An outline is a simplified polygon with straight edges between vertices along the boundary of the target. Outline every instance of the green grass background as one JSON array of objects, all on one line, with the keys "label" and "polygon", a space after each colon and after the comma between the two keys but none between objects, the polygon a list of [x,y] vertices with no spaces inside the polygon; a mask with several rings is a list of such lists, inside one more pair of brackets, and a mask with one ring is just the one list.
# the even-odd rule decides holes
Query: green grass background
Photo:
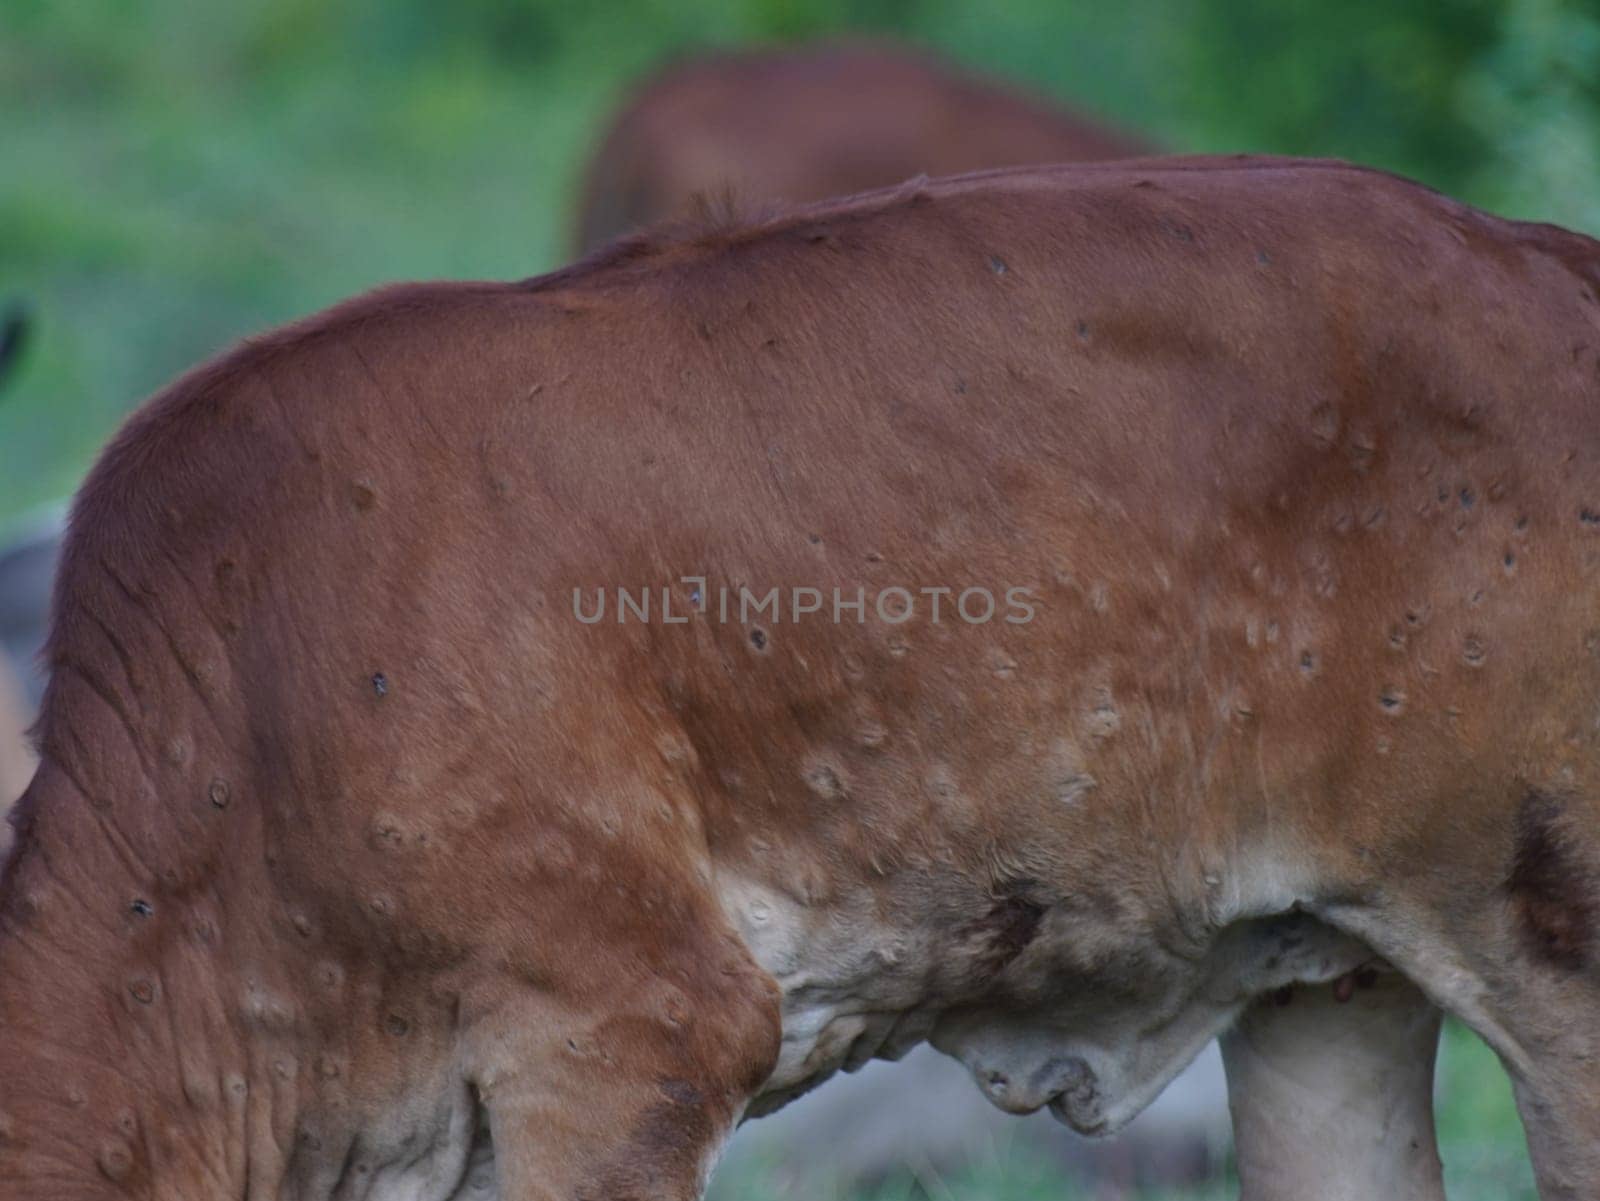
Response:
[{"label": "green grass background", "polygon": [[[984,0],[452,0],[0,0],[0,299],[26,297],[36,325],[19,370],[0,393],[0,530],[32,507],[67,495],[121,414],[178,372],[241,336],[384,281],[412,277],[520,277],[557,266],[567,257],[575,177],[625,83],[664,58],[707,46],[855,31],[899,35],[1144,131],[1174,149],[1335,154],[1402,171],[1494,210],[1600,232],[1600,3],[1578,0]],[[1471,1035],[1453,1028],[1446,1041],[1441,1129],[1455,1197],[1532,1196],[1504,1075]],[[967,1178],[922,1181],[923,1192],[944,1198],[1057,1198],[1060,1185],[1036,1165],[1010,1164]],[[759,1180],[738,1195],[763,1197]]]},{"label": "green grass background", "polygon": [[[1448,1196],[1454,1201],[1538,1201],[1508,1080],[1492,1052],[1464,1026],[1447,1021],[1441,1046],[1437,1091],[1436,1123]],[[871,1190],[854,1194],[806,1179],[804,1188],[785,1187],[786,1177],[765,1175],[760,1165],[749,1165],[736,1178],[723,1175],[714,1180],[710,1201],[940,1201],[1113,1201],[1125,1195],[1103,1185],[1087,1189],[1073,1187],[1054,1164],[1014,1152],[1001,1151],[960,1173],[943,1173],[927,1168],[907,1168]],[[1233,1201],[1237,1196],[1237,1178],[1227,1164],[1213,1183],[1186,1191],[1134,1193],[1138,1201]],[[1063,1128],[1061,1138],[1076,1137]]]}]

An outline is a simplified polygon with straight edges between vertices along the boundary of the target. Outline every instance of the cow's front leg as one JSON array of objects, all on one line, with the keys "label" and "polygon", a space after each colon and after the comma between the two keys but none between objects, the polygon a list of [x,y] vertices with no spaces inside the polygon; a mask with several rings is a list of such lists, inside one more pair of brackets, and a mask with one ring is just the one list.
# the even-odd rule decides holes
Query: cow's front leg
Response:
[{"label": "cow's front leg", "polygon": [[[616,936],[575,939],[563,952],[563,972],[547,979],[505,973],[462,999],[472,1011],[465,1046],[464,1074],[477,1091],[492,1139],[497,1201],[698,1201],[724,1142],[776,1062],[781,1033],[777,989],[715,915],[695,918],[693,900],[675,902],[658,928],[639,921],[648,942]],[[569,930],[579,931],[581,914],[573,913]]]},{"label": "cow's front leg", "polygon": [[1408,980],[1386,971],[1318,986],[1303,986],[1256,1001],[1222,1040],[1243,1201],[1365,1201],[1379,1197],[1397,1201],[1442,1201],[1444,1195],[1433,1124],[1432,1087],[1441,1014]]}]

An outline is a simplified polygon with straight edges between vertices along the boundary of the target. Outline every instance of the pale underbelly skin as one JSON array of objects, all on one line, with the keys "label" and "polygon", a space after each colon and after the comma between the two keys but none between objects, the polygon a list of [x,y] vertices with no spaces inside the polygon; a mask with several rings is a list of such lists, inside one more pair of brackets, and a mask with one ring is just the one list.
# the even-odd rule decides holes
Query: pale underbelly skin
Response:
[{"label": "pale underbelly skin", "polygon": [[[1144,996],[1129,997],[1123,988],[1097,996],[1092,978],[1074,993],[1036,1003],[915,997],[911,989],[915,951],[938,940],[937,930],[909,934],[871,925],[843,910],[820,916],[745,880],[724,884],[724,902],[752,955],[782,988],[783,1038],[778,1065],[749,1111],[767,1113],[843,1070],[853,1070],[872,1058],[898,1058],[922,1040],[963,1063],[986,1098],[1004,1111],[1023,1114],[1049,1107],[1053,1115],[1083,1135],[1113,1135],[1139,1114],[1212,1039],[1230,1027],[1253,998],[1291,985],[1327,983],[1375,962],[1370,947],[1300,911],[1239,921],[1220,931],[1208,951],[1193,960],[1171,961]],[[1023,962],[1016,967],[1043,974],[1050,964]]]}]

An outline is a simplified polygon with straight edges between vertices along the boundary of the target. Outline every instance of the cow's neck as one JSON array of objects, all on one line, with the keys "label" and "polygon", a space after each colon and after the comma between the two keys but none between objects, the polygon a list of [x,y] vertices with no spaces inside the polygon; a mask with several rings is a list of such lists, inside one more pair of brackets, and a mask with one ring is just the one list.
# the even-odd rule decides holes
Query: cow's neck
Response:
[{"label": "cow's neck", "polygon": [[[484,1154],[480,1106],[448,1054],[454,1019],[448,983],[430,982],[425,996],[347,952],[355,934],[277,898],[270,855],[235,846],[228,878],[199,867],[189,879],[147,869],[138,838],[117,826],[115,808],[94,804],[47,760],[24,805],[33,828],[22,835],[0,899],[0,1062],[20,1067],[0,1089],[0,1194],[80,1199],[129,1198],[163,1201],[228,1197],[395,1195],[442,1201],[456,1193]],[[259,833],[241,823],[240,841],[259,840]],[[204,848],[190,847],[189,861],[205,865]]]},{"label": "cow's neck", "polygon": [[96,803],[47,763],[25,804],[24,831],[7,871],[0,909],[0,1059],[17,1067],[0,1092],[0,1178],[19,1195],[70,1198],[206,1198],[244,1194],[246,1184],[276,1170],[261,1152],[294,1130],[293,1063],[271,1063],[243,1032],[235,997],[223,996],[215,966],[227,956],[225,924],[215,916],[188,923],[182,931],[157,930],[161,891],[142,872],[111,807]]}]

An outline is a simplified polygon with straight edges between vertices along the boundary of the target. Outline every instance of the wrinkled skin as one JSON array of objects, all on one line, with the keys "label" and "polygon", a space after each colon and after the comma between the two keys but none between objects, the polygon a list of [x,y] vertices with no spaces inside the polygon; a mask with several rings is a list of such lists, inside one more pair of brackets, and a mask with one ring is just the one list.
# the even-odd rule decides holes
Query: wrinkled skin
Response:
[{"label": "wrinkled skin", "polygon": [[[931,1038],[1006,1109],[1046,1106],[1084,1132],[1116,1130],[1210,1037],[1225,1032],[1246,1193],[1253,1199],[1340,1197],[1329,1154],[1355,1179],[1437,1196],[1425,1098],[1441,1008],[1487,1037],[1512,1073],[1545,1199],[1587,1196],[1600,1178],[1595,911],[1600,535],[1600,247],[1557,229],[1504,223],[1392,178],[1331,163],[1182,161],[996,173],[822,206],[741,232],[624,244],[579,268],[522,284],[426,285],[382,292],[249,344],[176,383],[121,432],[80,494],[59,580],[41,750],[0,897],[0,1188],[33,1201],[109,1197],[693,1199],[732,1126],[843,1069]],[[720,588],[1026,588],[1032,621],[934,619],[921,592],[914,613],[715,620]],[[572,597],[650,586],[655,620],[580,621]],[[1327,1113],[1353,1133],[1330,1147]]]},{"label": "wrinkled skin", "polygon": [[1142,139],[901,46],[846,42],[717,53],[673,64],[638,89],[615,115],[585,173],[575,249],[581,253],[663,220],[690,218],[730,201],[746,211],[842,196],[901,183],[919,175],[940,176],[991,168],[1123,158],[1155,153]]}]

